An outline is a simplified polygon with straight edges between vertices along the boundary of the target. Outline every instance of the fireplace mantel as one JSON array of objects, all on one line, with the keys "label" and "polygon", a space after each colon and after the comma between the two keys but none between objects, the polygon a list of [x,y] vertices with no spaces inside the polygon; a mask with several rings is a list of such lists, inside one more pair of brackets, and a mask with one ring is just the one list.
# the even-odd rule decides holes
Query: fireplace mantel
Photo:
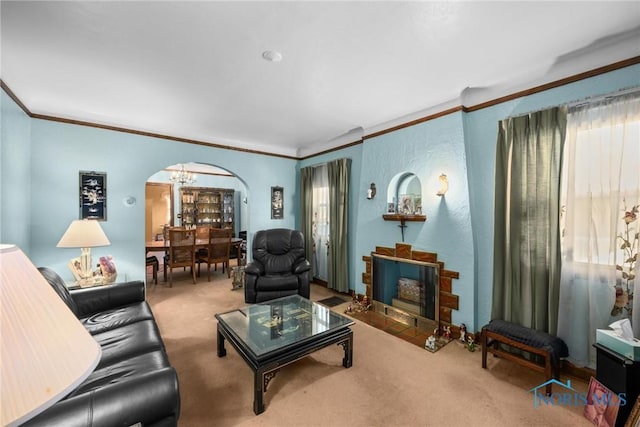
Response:
[{"label": "fireplace mantel", "polygon": [[383,214],[382,216],[385,221],[399,221],[400,225],[397,226],[401,228],[401,235],[403,243],[404,241],[404,229],[407,227],[406,222],[425,222],[427,218],[426,215],[416,214],[405,214],[391,213],[389,214]]},{"label": "fireplace mantel", "polygon": [[392,214],[383,214],[382,216],[385,221],[400,221],[403,225],[405,221],[421,222],[425,222],[427,218],[426,215],[420,215],[416,214],[412,215],[398,214],[394,213]]}]

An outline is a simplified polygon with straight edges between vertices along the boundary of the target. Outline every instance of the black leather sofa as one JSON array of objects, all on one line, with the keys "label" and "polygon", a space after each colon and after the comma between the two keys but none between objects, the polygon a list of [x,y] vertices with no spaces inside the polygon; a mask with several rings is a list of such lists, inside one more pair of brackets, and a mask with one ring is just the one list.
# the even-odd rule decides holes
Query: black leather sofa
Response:
[{"label": "black leather sofa", "polygon": [[309,280],[310,263],[305,257],[305,246],[303,233],[297,230],[281,228],[277,229],[261,230],[255,233],[252,245],[252,261],[245,266],[245,303],[258,303],[281,297],[298,294],[306,298],[310,297],[310,284]]},{"label": "black leather sofa", "polygon": [[180,412],[180,399],[177,373],[170,364],[153,314],[145,299],[143,281],[136,281],[69,291],[60,277],[51,269],[42,267],[38,269],[99,344],[102,350],[101,358],[95,370],[70,394],[28,422],[23,426],[63,426],[67,427],[106,426],[177,426]]}]

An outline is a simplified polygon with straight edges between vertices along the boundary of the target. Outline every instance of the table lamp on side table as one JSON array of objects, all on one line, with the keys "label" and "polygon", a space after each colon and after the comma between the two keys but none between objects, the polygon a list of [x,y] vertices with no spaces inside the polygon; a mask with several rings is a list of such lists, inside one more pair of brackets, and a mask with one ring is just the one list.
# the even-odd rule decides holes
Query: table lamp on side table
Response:
[{"label": "table lamp on side table", "polygon": [[67,395],[86,379],[98,364],[101,356],[101,348],[78,319],[28,258],[17,246],[0,244],[0,322],[2,326],[2,344],[0,348],[0,369],[1,385],[0,426],[17,426],[36,416]]},{"label": "table lamp on side table", "polygon": [[58,243],[56,247],[65,248],[81,248],[81,255],[79,259],[79,266],[75,266],[73,258],[70,264],[70,268],[81,286],[83,282],[91,281],[93,274],[93,265],[91,257],[91,247],[109,246],[110,242],[101,227],[97,220],[74,220],[70,225]]}]

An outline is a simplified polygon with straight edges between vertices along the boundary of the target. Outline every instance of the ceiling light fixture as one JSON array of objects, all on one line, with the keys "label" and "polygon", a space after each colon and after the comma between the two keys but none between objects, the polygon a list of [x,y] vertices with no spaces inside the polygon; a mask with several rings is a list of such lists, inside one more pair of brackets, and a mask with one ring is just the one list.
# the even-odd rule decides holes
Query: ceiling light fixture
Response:
[{"label": "ceiling light fixture", "polygon": [[262,53],[263,60],[264,59],[271,62],[280,62],[283,58],[282,54],[279,52],[271,50],[267,50]]},{"label": "ceiling light fixture", "polygon": [[196,180],[196,175],[190,172],[185,170],[183,163],[179,171],[174,171],[169,179],[173,183],[181,185],[189,185],[193,184]]}]

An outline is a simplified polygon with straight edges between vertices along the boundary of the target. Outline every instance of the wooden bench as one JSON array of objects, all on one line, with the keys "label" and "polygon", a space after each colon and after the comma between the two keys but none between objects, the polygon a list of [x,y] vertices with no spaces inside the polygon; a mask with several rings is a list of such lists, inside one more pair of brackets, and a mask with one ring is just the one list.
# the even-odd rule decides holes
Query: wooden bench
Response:
[{"label": "wooden bench", "polygon": [[[552,379],[559,379],[561,358],[569,356],[566,344],[560,338],[503,320],[492,320],[489,324],[483,327],[481,333],[482,357],[482,367],[486,369],[487,352],[514,362],[533,370],[544,373],[546,382],[546,392],[549,396],[552,391]],[[537,363],[519,355],[500,348],[499,343],[542,357],[543,363]]]}]

